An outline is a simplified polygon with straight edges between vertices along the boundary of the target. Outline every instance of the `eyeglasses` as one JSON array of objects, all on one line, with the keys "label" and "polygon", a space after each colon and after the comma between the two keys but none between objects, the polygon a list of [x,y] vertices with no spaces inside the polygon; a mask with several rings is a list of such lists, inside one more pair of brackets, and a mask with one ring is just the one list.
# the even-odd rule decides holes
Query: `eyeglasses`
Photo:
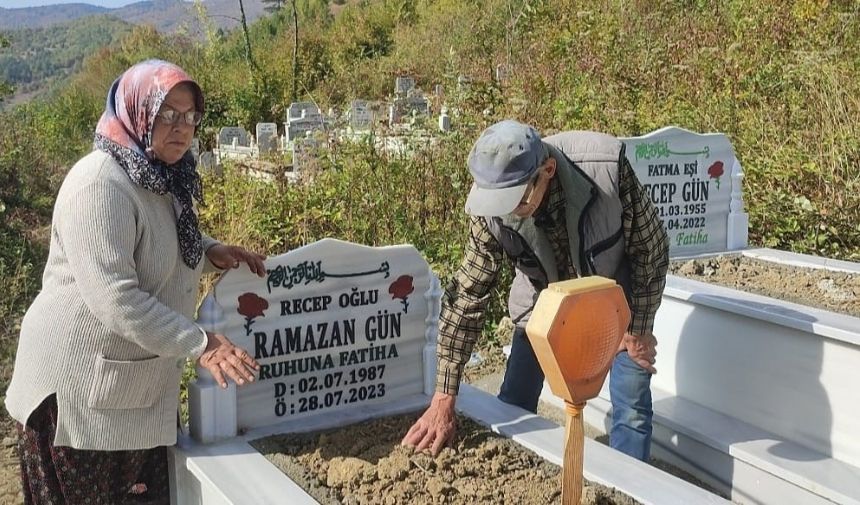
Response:
[{"label": "eyeglasses", "polygon": [[534,202],[530,201],[536,196],[535,193],[539,180],[539,172],[530,180],[527,187],[524,192],[519,204],[518,203],[517,210],[525,207]]},{"label": "eyeglasses", "polygon": [[533,178],[535,179],[530,180],[527,187],[524,192],[518,207],[522,207],[528,205],[534,193],[535,189],[537,185],[537,178]]},{"label": "eyeglasses", "polygon": [[159,111],[156,116],[163,124],[170,125],[176,124],[181,118],[187,125],[196,126],[201,123],[203,114],[196,111],[189,111],[182,113],[170,108],[166,108]]}]

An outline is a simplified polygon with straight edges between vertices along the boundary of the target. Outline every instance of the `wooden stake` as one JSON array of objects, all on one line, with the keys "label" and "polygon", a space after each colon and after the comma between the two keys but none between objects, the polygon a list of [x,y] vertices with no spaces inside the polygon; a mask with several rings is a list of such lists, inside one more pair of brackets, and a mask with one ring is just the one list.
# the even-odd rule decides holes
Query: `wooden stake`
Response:
[{"label": "wooden stake", "polygon": [[565,401],[565,409],[567,414],[566,427],[566,441],[563,464],[562,481],[562,505],[580,505],[582,496],[583,484],[584,438],[584,426],[582,412],[586,403],[572,404]]}]

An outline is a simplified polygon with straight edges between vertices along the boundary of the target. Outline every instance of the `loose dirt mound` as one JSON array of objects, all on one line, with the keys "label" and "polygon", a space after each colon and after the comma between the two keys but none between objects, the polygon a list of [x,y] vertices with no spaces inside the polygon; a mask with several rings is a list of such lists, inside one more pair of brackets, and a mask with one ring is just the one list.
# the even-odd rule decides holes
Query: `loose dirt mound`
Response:
[{"label": "loose dirt mound", "polygon": [[[452,505],[480,503],[534,505],[560,503],[560,469],[508,439],[495,434],[467,418],[458,417],[458,440],[454,448],[445,448],[436,458],[424,453],[416,453],[399,445],[401,438],[417,418],[418,413],[374,420],[320,433],[292,435],[278,435],[254,441],[253,445],[272,462],[322,504],[432,504],[443,503]],[[631,505],[638,502],[615,490],[589,483],[584,492],[582,505]]]},{"label": "loose dirt mound", "polygon": [[796,267],[758,260],[742,256],[719,256],[721,257],[671,262],[669,273],[680,276],[810,306],[860,317],[860,275],[819,269]]}]

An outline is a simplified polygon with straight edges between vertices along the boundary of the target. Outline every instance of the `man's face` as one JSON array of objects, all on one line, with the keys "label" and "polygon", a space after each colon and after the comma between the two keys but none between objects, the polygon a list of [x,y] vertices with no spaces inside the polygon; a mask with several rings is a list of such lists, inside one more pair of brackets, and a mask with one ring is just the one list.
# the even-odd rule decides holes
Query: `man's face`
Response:
[{"label": "man's face", "polygon": [[[189,124],[186,120],[186,113],[195,111],[195,99],[192,87],[186,84],[181,84],[174,87],[168,94],[157,115],[153,125],[151,148],[153,153],[157,159],[168,164],[173,164],[180,160],[190,147],[193,139],[195,128],[195,124]],[[174,121],[171,125],[167,118]]]},{"label": "man's face", "polygon": [[549,184],[555,172],[555,163],[553,158],[548,158],[546,162],[538,168],[537,174],[529,183],[520,203],[511,213],[519,218],[524,219],[532,216],[540,206],[545,198]]}]

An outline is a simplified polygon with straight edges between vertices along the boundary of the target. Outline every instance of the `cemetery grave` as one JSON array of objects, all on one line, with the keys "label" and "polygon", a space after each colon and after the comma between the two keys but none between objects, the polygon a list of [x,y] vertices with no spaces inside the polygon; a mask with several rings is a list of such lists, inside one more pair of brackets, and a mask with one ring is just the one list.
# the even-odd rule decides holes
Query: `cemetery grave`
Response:
[{"label": "cemetery grave", "polygon": [[704,258],[677,260],[670,263],[670,274],[731,288],[856,317],[860,317],[860,273],[855,272],[797,266],[766,261],[742,254],[735,254]]},{"label": "cemetery grave", "polygon": [[[414,416],[428,405],[435,383],[436,338],[441,290],[428,265],[412,246],[368,247],[327,239],[266,260],[268,275],[262,280],[243,268],[225,273],[204,301],[197,320],[205,329],[222,332],[261,362],[258,380],[240,388],[220,389],[204,369],[188,388],[192,438],[184,437],[170,452],[174,504],[282,503],[286,495],[292,504],[317,504],[317,500],[252,447],[253,440],[329,430],[326,440],[351,440],[360,445],[383,445],[378,451],[392,451],[376,430],[373,436],[360,436],[351,431],[357,423],[409,413]],[[667,497],[680,497],[684,502],[724,503],[722,499],[631,458],[586,439],[584,477],[647,504],[665,503]],[[494,397],[463,384],[457,406],[459,413],[510,438],[552,464],[560,464],[565,433],[555,424],[501,402]],[[399,441],[409,428],[401,423],[385,434]],[[347,473],[357,462],[338,462]]]},{"label": "cemetery grave", "polygon": [[[242,388],[218,389],[204,373],[189,389],[193,441],[186,439],[171,454],[178,503],[201,503],[202,496],[219,496],[219,503],[240,503],[252,495],[258,503],[277,503],[278,496],[291,495],[291,503],[318,503],[249,444],[253,440],[324,431],[349,432],[356,423],[424,410],[434,387],[435,340],[440,288],[419,253],[409,246],[374,249],[327,239],[267,261],[268,278],[261,280],[240,271],[225,273],[200,310],[201,326],[223,332],[258,358],[263,366],[257,382]],[[652,452],[657,458],[686,470],[739,503],[786,503],[799,498],[805,503],[860,503],[860,445],[856,440],[858,413],[851,379],[860,361],[860,318],[676,276],[670,274],[654,330],[659,340],[658,374],[652,377],[655,416]],[[625,139],[628,157],[666,224],[675,272],[731,271],[715,254],[826,269],[826,277],[806,283],[845,294],[848,287],[832,283],[834,270],[860,271],[856,264],[763,249],[747,250],[747,222],[741,190],[742,170],[725,135],[699,135],[670,127],[639,138]],[[584,477],[622,492],[642,503],[724,503],[723,499],[586,438]],[[563,430],[551,422],[505,404],[468,385],[462,385],[457,405],[459,413],[504,435],[556,465],[562,462]],[[608,392],[605,387],[584,409],[584,419],[599,431],[608,427]],[[794,415],[798,404],[805,405],[815,418]],[[342,466],[367,468],[363,463],[336,461]],[[332,467],[319,460],[315,468]],[[373,477],[362,469],[362,481]],[[235,475],[236,466],[248,470]]]},{"label": "cemetery grave", "polygon": [[[304,434],[276,435],[253,441],[252,445],[293,480],[298,483],[321,504],[427,504],[443,502],[450,505],[474,503],[513,503],[525,505],[542,505],[561,502],[560,468],[510,440],[493,432],[464,416],[458,416],[458,439],[452,448],[446,448],[436,457],[401,446],[400,439],[419,416],[415,413],[372,420],[328,431]],[[593,483],[585,483],[582,505],[633,505],[637,502],[620,491]]]}]

